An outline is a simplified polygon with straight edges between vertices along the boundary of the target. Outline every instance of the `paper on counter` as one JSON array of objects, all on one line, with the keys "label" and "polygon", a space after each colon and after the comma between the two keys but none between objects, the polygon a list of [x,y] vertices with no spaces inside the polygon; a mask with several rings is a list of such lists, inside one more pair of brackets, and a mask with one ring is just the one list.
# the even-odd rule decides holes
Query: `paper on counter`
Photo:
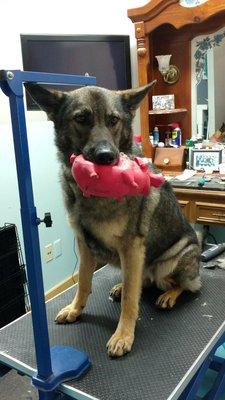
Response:
[{"label": "paper on counter", "polygon": [[179,175],[174,178],[177,179],[180,181],[184,181],[190,178],[196,174],[196,171],[194,170],[185,169],[182,174]]}]

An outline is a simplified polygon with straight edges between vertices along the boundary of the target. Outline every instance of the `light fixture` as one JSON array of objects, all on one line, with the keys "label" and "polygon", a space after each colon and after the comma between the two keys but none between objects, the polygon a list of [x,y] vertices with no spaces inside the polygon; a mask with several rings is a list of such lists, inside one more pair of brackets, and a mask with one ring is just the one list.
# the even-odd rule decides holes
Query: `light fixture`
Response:
[{"label": "light fixture", "polygon": [[165,82],[169,84],[173,84],[177,82],[178,81],[180,76],[180,72],[178,68],[174,65],[170,65],[170,63],[171,55],[159,55],[155,57],[157,58],[159,70],[162,75]]}]

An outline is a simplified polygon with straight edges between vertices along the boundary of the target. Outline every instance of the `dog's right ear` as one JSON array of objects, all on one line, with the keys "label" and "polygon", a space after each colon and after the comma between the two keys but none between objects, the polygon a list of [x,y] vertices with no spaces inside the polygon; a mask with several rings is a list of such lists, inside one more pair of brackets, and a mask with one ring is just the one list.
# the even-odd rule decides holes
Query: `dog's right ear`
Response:
[{"label": "dog's right ear", "polygon": [[63,92],[44,89],[44,88],[37,84],[29,83],[25,83],[24,85],[27,91],[35,102],[36,102],[38,106],[46,112],[50,120],[54,120],[54,116],[60,106],[65,95]]},{"label": "dog's right ear", "polygon": [[155,85],[157,81],[155,80],[144,86],[133,89],[131,89],[125,90],[120,92],[122,96],[122,100],[124,105],[132,112],[134,113],[138,107],[139,107],[141,102],[147,94],[151,88]]}]

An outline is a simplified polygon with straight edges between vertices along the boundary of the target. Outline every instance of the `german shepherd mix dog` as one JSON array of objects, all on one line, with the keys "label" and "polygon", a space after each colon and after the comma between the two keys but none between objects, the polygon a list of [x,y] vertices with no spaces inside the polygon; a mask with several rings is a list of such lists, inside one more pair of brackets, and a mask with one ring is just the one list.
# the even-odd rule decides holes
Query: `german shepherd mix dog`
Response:
[{"label": "german shepherd mix dog", "polygon": [[166,182],[159,188],[152,188],[148,196],[139,196],[127,197],[122,201],[106,198],[84,197],[71,175],[70,157],[72,153],[83,154],[85,159],[100,164],[114,164],[121,152],[133,156],[132,123],[135,112],[141,101],[156,81],[142,87],[121,91],[113,91],[97,87],[83,87],[67,93],[47,90],[36,84],[26,84],[27,90],[54,123],[55,129],[55,141],[58,151],[58,157],[61,164],[61,182],[70,223],[76,232],[80,257],[79,275],[77,292],[72,302],[60,311],[56,317],[56,323],[72,323],[81,315],[91,291],[93,273],[97,265],[109,263],[122,267],[122,282],[111,289],[111,296],[117,297],[121,296],[121,312],[117,329],[107,343],[108,354],[112,357],[118,357],[130,351],[134,340],[135,325],[138,315],[140,294],[143,284],[154,282],[164,293],[157,299],[156,305],[164,309],[169,309],[173,307],[179,295],[186,290],[193,292],[200,290],[199,265],[200,247],[195,233],[181,211],[170,184]]}]

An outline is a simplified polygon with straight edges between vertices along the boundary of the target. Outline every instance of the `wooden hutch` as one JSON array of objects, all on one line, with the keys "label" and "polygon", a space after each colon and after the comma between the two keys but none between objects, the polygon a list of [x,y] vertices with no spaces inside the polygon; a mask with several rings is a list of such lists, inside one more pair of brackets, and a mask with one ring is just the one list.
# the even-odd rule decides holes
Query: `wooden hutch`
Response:
[{"label": "wooden hutch", "polygon": [[[202,4],[194,7],[188,8],[181,5],[179,0],[152,0],[144,6],[137,8],[128,10],[128,16],[134,24],[137,43],[138,73],[140,85],[144,85],[157,78],[157,83],[147,99],[143,101],[140,109],[142,142],[144,155],[150,157],[154,157],[153,150],[149,140],[149,134],[155,125],[166,125],[175,121],[180,123],[182,131],[183,141],[191,136],[191,40],[198,35],[210,33],[219,29],[225,26],[225,0],[209,0]],[[171,64],[178,66],[180,73],[180,78],[176,83],[171,85],[164,82],[163,78],[158,69],[158,65],[155,55],[171,54]],[[156,114],[151,110],[152,106],[151,95],[164,95],[166,94],[175,94],[175,109],[172,113],[162,114]]]}]

